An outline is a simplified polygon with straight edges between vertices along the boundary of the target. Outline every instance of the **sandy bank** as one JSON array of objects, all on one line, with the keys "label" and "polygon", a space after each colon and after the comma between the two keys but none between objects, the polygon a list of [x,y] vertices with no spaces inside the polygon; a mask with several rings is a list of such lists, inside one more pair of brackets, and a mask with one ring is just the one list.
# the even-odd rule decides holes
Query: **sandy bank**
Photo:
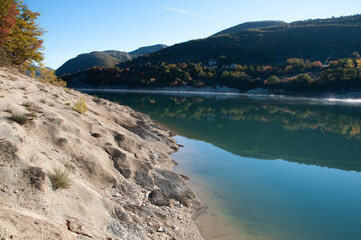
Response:
[{"label": "sandy bank", "polygon": [[[185,184],[182,177],[171,170],[175,162],[168,156],[179,148],[172,138],[173,134],[155,123],[147,116],[120,105],[71,90],[67,90],[38,82],[23,75],[10,73],[4,69],[0,69],[0,237],[19,239],[169,239],[202,239],[190,216],[200,207],[191,190]],[[55,190],[49,177],[56,167],[69,170],[72,181],[69,188]],[[73,110],[74,103],[82,96],[90,109],[84,114],[80,114]],[[15,113],[26,115],[27,121],[22,125],[11,119]]]}]

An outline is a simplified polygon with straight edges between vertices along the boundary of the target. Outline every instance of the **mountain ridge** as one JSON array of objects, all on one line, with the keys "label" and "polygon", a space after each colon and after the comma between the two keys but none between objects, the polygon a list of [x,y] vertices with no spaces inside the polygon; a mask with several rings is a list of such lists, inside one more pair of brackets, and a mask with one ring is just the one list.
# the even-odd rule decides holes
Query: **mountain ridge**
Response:
[{"label": "mountain ridge", "polygon": [[287,90],[292,92],[325,91],[329,90],[333,92],[361,89],[361,60],[359,52],[361,52],[361,14],[347,17],[299,21],[284,25],[271,26],[263,28],[251,28],[231,34],[227,34],[179,43],[159,51],[117,64],[115,68],[105,68],[93,69],[69,76],[64,76],[63,80],[67,81],[70,86],[82,84],[106,87],[116,86],[149,88],[156,87],[206,87],[225,86],[243,91],[247,91],[255,88],[264,88],[274,91]]},{"label": "mountain ridge", "polygon": [[324,61],[331,54],[333,59],[342,58],[355,51],[361,52],[361,15],[355,15],[347,17],[309,20],[293,22],[285,25],[271,26],[263,28],[253,28],[242,30],[236,33],[212,36],[202,39],[192,40],[171,46],[159,52],[137,58],[130,62],[125,62],[117,65],[121,68],[133,64],[133,65],[144,64],[148,62],[159,64],[163,62],[173,63],[190,62],[206,62],[213,60],[221,64],[230,64],[234,63],[241,64],[265,65],[280,64],[284,62],[289,58],[298,58],[309,59],[312,61]]},{"label": "mountain ridge", "polygon": [[67,74],[71,74],[88,69],[94,67],[111,67],[122,62],[127,60],[131,60],[142,55],[152,53],[160,50],[167,47],[167,45],[161,44],[157,44],[151,46],[141,47],[131,52],[125,52],[114,50],[97,51],[93,51],[88,53],[82,53],[78,55],[74,58],[70,59],[60,66],[55,72],[57,76],[62,76]]},{"label": "mountain ridge", "polygon": [[141,47],[133,51],[132,51],[128,53],[133,56],[138,56],[147,54],[155,52],[167,47],[169,46],[162,44],[156,44],[156,45]]},{"label": "mountain ridge", "polygon": [[258,28],[262,28],[275,26],[282,25],[287,25],[287,23],[282,21],[272,20],[267,20],[263,21],[255,21],[242,23],[226,29],[218,32],[210,36],[217,36],[227,34],[231,34],[239,32],[243,30]]}]

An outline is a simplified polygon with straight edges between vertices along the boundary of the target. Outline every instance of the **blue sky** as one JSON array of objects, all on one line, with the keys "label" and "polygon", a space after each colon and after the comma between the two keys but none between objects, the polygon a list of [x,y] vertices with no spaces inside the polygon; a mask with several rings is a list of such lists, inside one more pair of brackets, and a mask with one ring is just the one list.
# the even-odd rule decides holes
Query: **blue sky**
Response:
[{"label": "blue sky", "polygon": [[25,0],[30,9],[42,13],[37,22],[48,32],[44,35],[44,45],[45,65],[56,69],[67,60],[76,56],[81,53],[106,50],[132,51],[140,47],[152,45],[160,43],[169,45],[194,39],[205,38],[219,31],[238,24],[249,21],[268,20],[281,20],[287,22],[312,18],[325,18],[351,15],[361,13],[361,0],[304,0],[300,1],[264,0],[245,1],[241,0],[145,0],[68,0],[57,1],[49,0]]}]

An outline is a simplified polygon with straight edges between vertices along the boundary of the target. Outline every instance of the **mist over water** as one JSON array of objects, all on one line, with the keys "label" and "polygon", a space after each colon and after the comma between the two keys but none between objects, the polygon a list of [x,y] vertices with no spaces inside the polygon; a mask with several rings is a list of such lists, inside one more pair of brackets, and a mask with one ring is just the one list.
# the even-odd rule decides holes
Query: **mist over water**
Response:
[{"label": "mist over water", "polygon": [[[173,95],[138,93],[95,93],[99,96],[128,105],[138,111],[148,114],[152,118],[178,134],[176,141],[185,146],[172,156],[180,165],[175,169],[185,173],[197,182],[199,191],[207,192],[208,219],[214,217],[222,220],[226,226],[218,229],[218,237],[208,231],[207,239],[279,239],[283,240],[360,239],[361,233],[361,184],[361,105],[359,100],[309,99],[269,98],[238,96],[227,98],[217,96]],[[234,230],[231,235],[220,231],[230,231],[231,226]]]}]

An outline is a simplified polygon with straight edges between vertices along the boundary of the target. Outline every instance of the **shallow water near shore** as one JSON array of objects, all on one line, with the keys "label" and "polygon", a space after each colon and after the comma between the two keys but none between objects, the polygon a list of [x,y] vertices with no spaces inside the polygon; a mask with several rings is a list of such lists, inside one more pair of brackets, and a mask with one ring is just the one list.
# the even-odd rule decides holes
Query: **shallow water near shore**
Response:
[{"label": "shallow water near shore", "polygon": [[96,95],[131,107],[138,111],[145,113],[177,134],[176,139],[183,147],[172,156],[179,164],[174,170],[189,176],[192,180],[188,182],[205,205],[205,209],[197,217],[198,227],[206,239],[218,239],[223,240],[244,239],[317,240],[360,239],[361,233],[361,184],[361,107],[357,104],[340,105],[320,104],[310,101],[289,102],[271,99],[252,99],[245,97],[222,98],[209,96],[181,96],[127,93],[96,93]]},{"label": "shallow water near shore", "polygon": [[[198,220],[201,226],[200,231],[209,239],[357,239],[359,235],[360,210],[358,203],[361,197],[358,192],[360,188],[359,183],[361,179],[358,173],[354,172],[345,173],[339,170],[333,170],[316,166],[302,165],[281,160],[272,161],[243,158],[226,152],[207,143],[191,141],[182,137],[176,137],[177,141],[185,147],[172,156],[179,164],[177,171],[189,174],[191,178],[197,176],[198,186],[193,187],[206,205],[211,205],[203,212]],[[327,226],[332,225],[332,230]]]}]

